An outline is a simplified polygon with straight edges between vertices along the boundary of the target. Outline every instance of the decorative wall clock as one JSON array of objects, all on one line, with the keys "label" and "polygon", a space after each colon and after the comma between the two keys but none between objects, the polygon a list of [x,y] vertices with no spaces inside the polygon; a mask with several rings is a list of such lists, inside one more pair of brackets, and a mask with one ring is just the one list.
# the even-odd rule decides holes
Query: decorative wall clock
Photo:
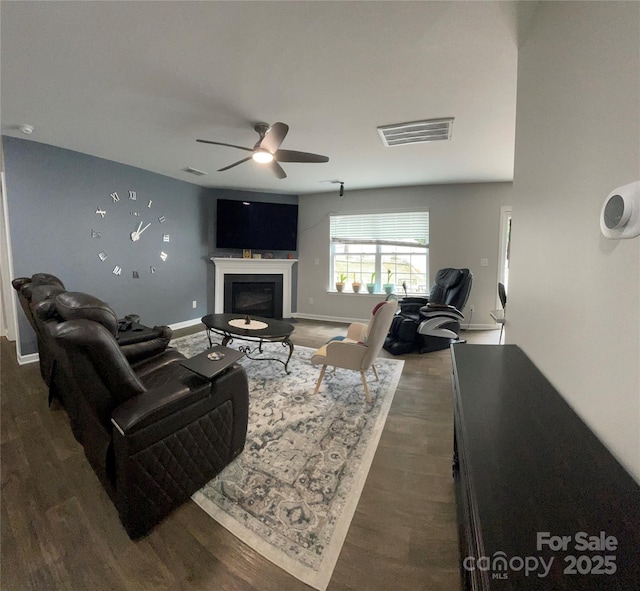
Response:
[{"label": "decorative wall clock", "polygon": [[97,259],[111,268],[111,272],[115,277],[128,276],[134,279],[139,279],[143,273],[156,274],[157,265],[164,263],[168,257],[167,251],[171,239],[164,226],[167,220],[166,216],[157,211],[156,205],[152,199],[138,200],[137,192],[130,190],[127,197],[122,197],[115,191],[110,194],[110,203],[104,207],[99,206],[95,211],[95,217],[91,230],[91,238],[97,241]]}]

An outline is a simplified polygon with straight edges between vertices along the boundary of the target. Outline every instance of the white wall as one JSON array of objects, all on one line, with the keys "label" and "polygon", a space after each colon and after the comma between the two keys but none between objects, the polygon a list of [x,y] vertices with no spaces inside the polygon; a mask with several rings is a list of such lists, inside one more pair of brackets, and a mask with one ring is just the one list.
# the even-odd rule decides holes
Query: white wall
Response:
[{"label": "white wall", "polygon": [[[344,198],[339,198],[337,187],[335,192],[301,196],[299,200],[299,228],[298,315],[309,317],[367,320],[375,303],[382,300],[384,296],[327,293],[330,284],[329,271],[329,213],[366,213],[427,208],[430,212],[430,281],[440,267],[469,267],[475,277],[465,315],[472,304],[475,309],[471,325],[495,326],[488,312],[496,308],[500,215],[501,206],[511,204],[512,183],[473,184],[409,187],[354,191],[346,190]],[[480,258],[489,258],[489,267],[480,267]],[[309,304],[309,298],[313,298],[314,304]]]},{"label": "white wall", "polygon": [[4,168],[4,155],[1,140],[0,143],[0,336],[5,336],[12,341],[16,340],[17,333],[15,320],[16,314],[14,291],[11,284],[12,272],[12,263],[10,249],[11,245],[7,212],[6,190]]},{"label": "white wall", "polygon": [[514,184],[512,253],[506,339],[521,346],[552,383],[635,477],[640,480],[640,239],[610,242],[599,233],[599,213],[605,198],[612,189],[640,178],[640,4],[632,2],[540,2],[519,52],[516,151]]}]

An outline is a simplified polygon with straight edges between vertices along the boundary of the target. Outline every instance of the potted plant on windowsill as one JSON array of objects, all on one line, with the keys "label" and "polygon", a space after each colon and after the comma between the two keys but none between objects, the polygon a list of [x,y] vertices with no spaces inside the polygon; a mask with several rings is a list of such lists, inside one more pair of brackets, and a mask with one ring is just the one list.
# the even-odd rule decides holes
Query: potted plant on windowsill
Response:
[{"label": "potted plant on windowsill", "polygon": [[375,292],[375,286],[376,288],[375,279],[376,274],[374,271],[371,275],[370,282],[366,284],[366,287],[369,294],[374,294]]},{"label": "potted plant on windowsill", "polygon": [[343,291],[346,279],[347,278],[345,274],[340,274],[339,276],[339,280],[337,281],[335,285],[336,289],[339,293]]},{"label": "potted plant on windowsill", "polygon": [[352,288],[354,293],[359,293],[362,283],[356,279],[356,275],[354,272],[353,277]]},{"label": "potted plant on windowsill", "polygon": [[383,289],[385,293],[389,295],[393,293],[395,288],[395,284],[391,283],[391,278],[393,274],[389,268],[387,271],[387,282],[383,285]]}]

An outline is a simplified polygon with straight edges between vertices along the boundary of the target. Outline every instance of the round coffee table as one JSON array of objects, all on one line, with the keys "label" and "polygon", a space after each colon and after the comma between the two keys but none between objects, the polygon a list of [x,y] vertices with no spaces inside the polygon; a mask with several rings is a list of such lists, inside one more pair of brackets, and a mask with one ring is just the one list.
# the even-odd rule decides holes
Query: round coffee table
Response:
[{"label": "round coffee table", "polygon": [[[288,365],[294,349],[294,345],[289,338],[295,329],[292,324],[279,320],[254,316],[246,316],[235,314],[224,313],[222,314],[212,314],[205,316],[201,319],[206,328],[209,344],[213,347],[212,334],[217,334],[223,337],[221,345],[225,346],[235,339],[258,343],[258,346],[241,345],[237,347],[250,359],[261,360],[271,360],[283,363],[286,373],[289,374]],[[256,351],[263,355],[262,342],[280,342],[283,347],[288,347],[289,351],[286,362],[274,357],[254,357],[250,355]]]}]

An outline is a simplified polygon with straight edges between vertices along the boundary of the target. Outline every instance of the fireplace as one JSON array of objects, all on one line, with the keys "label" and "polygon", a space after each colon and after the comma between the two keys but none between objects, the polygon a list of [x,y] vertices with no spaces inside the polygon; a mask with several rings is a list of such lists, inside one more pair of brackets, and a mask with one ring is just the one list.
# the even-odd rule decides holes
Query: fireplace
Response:
[{"label": "fireplace", "polygon": [[224,312],[238,314],[260,316],[270,318],[282,318],[283,286],[282,275],[233,274],[224,274]]},{"label": "fireplace", "polygon": [[[214,306],[214,313],[222,313],[232,309],[227,306],[233,306],[233,293],[228,290],[229,278],[238,283],[275,283],[273,318],[290,318],[292,313],[292,266],[297,263],[297,259],[251,259],[216,257],[210,259],[215,265]],[[263,299],[265,285],[249,286],[238,286],[238,290],[242,293],[240,305],[259,307],[263,305],[259,300]],[[246,313],[261,316],[269,317],[266,313],[248,312]],[[246,297],[253,298],[254,301],[247,302]]]}]

